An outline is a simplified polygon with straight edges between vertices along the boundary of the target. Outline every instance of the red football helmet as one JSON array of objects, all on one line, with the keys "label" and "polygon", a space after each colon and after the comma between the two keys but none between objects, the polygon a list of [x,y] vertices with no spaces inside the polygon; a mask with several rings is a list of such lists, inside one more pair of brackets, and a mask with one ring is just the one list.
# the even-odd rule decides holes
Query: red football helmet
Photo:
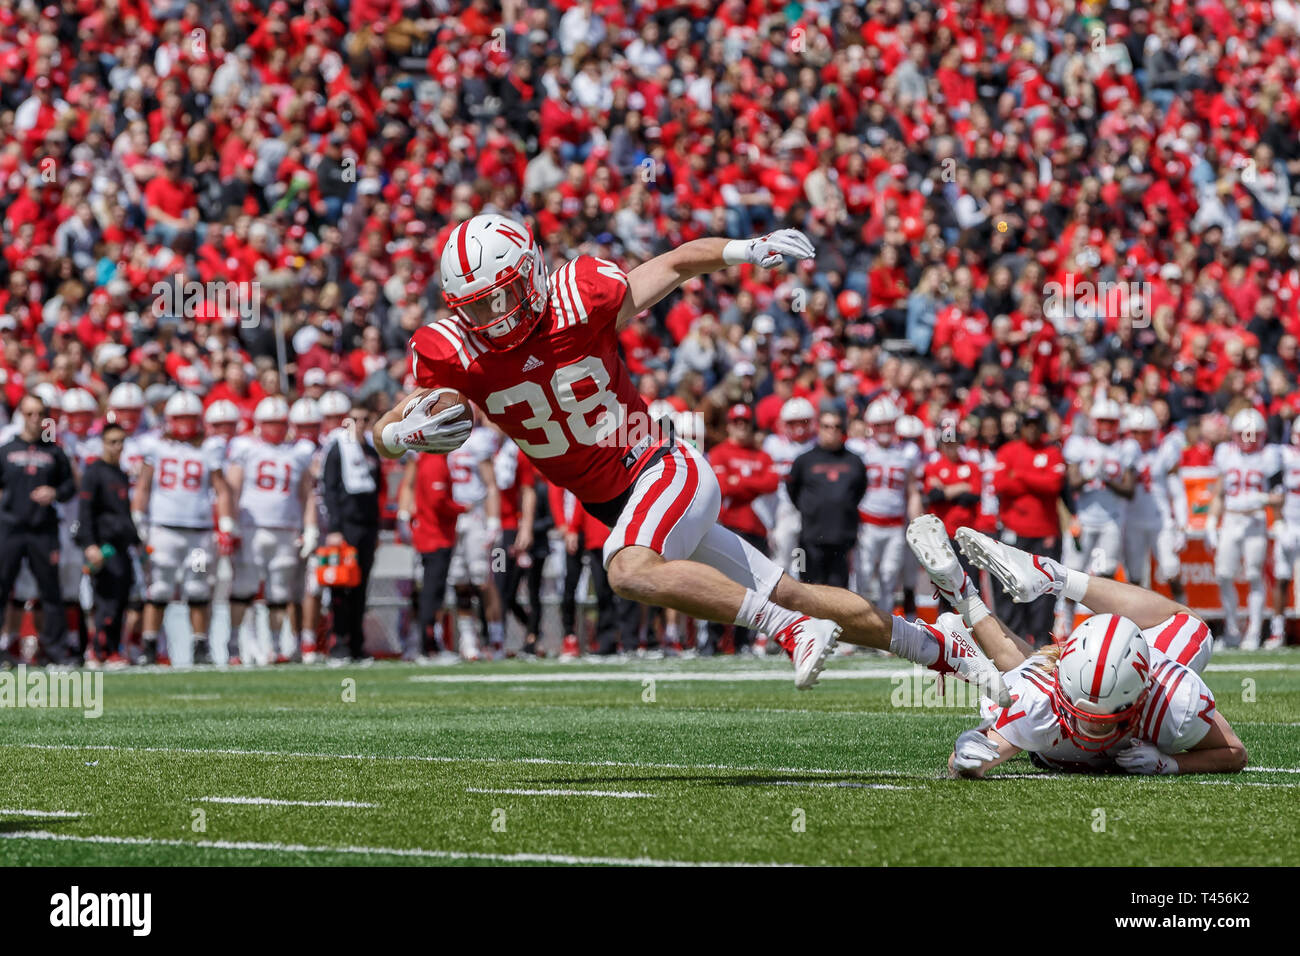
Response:
[{"label": "red football helmet", "polygon": [[458,225],[449,236],[441,257],[440,269],[443,294],[448,306],[469,330],[481,334],[490,347],[500,350],[511,349],[526,340],[550,307],[546,265],[540,249],[526,226],[504,216],[492,214],[476,216]]}]

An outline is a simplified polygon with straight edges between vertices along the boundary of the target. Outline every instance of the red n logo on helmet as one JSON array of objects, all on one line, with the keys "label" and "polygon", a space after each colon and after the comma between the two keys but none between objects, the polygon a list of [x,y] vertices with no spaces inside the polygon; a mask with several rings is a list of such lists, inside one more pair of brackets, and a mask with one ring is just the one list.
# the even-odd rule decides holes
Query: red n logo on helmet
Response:
[{"label": "red n logo on helmet", "polygon": [[528,246],[528,239],[526,235],[505,225],[497,225],[497,232],[509,239],[521,248]]}]

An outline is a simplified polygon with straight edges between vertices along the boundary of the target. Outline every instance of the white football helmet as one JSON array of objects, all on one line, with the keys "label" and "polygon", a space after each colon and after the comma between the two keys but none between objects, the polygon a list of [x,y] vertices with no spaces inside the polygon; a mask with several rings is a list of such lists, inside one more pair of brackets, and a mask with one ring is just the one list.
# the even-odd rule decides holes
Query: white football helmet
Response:
[{"label": "white football helmet", "polygon": [[199,434],[204,411],[201,400],[191,392],[181,390],[168,399],[163,409],[165,431],[170,438],[182,441],[189,441]]},{"label": "white football helmet", "polygon": [[866,422],[870,427],[872,436],[882,445],[892,444],[896,436],[897,421],[902,417],[902,412],[894,402],[887,396],[881,396],[870,403],[866,411]]},{"label": "white football helmet", "polygon": [[333,390],[325,392],[317,402],[322,418],[321,427],[322,431],[328,433],[341,426],[351,413],[351,401],[342,391]]},{"label": "white football helmet", "polygon": [[204,416],[205,429],[208,433],[228,438],[234,437],[237,431],[242,418],[239,408],[231,401],[224,399],[215,400],[208,408]]},{"label": "white football helmet", "polygon": [[1263,415],[1254,408],[1246,408],[1236,412],[1231,421],[1231,430],[1238,447],[1244,452],[1249,453],[1257,451],[1265,444],[1266,437],[1267,423]]},{"label": "white football helmet", "polygon": [[144,407],[146,403],[142,389],[134,383],[124,382],[113,388],[108,398],[108,420],[121,426],[130,435],[137,430]]},{"label": "white football helmet", "polygon": [[318,438],[322,421],[322,416],[318,402],[310,398],[300,398],[290,408],[289,419],[298,438],[305,438],[314,441]]},{"label": "white football helmet", "polygon": [[1093,426],[1094,436],[1100,441],[1106,444],[1113,443],[1119,437],[1122,409],[1118,402],[1106,397],[1099,397],[1094,401],[1089,414]]},{"label": "white football helmet", "polygon": [[896,431],[899,436],[910,441],[919,441],[925,433],[925,425],[918,417],[911,415],[902,415],[896,423]]},{"label": "white football helmet", "polygon": [[98,403],[88,391],[80,388],[71,388],[62,397],[62,408],[67,426],[72,433],[79,437],[86,437],[98,411]]},{"label": "white football helmet", "polygon": [[1116,614],[1096,614],[1074,629],[1062,648],[1055,674],[1053,701],[1064,730],[1080,748],[1092,752],[1103,751],[1121,739],[1129,730],[1139,713],[1147,693],[1150,665],[1148,644],[1134,621]]},{"label": "white football helmet", "polygon": [[1159,428],[1158,420],[1154,410],[1147,406],[1132,406],[1128,410],[1124,420],[1124,430],[1132,435],[1144,451],[1149,450],[1154,444],[1156,434]]},{"label": "white football helmet", "polygon": [[33,387],[30,393],[42,400],[50,413],[56,413],[62,410],[62,401],[61,394],[55,385],[46,381]]},{"label": "white football helmet", "polygon": [[531,333],[548,309],[549,299],[546,265],[540,249],[527,226],[505,216],[491,214],[476,216],[458,225],[450,234],[442,253],[440,267],[442,288],[446,304],[469,330],[481,334],[491,347],[504,351],[522,343]]},{"label": "white football helmet", "polygon": [[808,440],[811,436],[816,412],[811,402],[801,397],[792,397],[783,404],[779,416],[786,435],[791,441],[801,443]]},{"label": "white football helmet", "polygon": [[254,420],[262,440],[271,444],[281,444],[287,436],[289,421],[289,406],[285,399],[279,396],[268,396],[260,401],[254,411]]}]

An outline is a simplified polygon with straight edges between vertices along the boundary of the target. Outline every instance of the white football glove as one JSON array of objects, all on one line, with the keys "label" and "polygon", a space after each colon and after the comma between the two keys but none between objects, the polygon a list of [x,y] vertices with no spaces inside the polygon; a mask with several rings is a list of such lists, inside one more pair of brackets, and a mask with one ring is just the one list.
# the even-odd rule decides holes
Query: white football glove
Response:
[{"label": "white football glove", "polygon": [[780,263],[787,256],[799,259],[810,259],[814,257],[815,251],[809,239],[800,231],[792,229],[781,229],[766,235],[746,240],[733,240],[727,243],[723,250],[723,259],[729,265],[749,263],[771,269]]},{"label": "white football glove", "polygon": [[1147,775],[1162,774],[1178,774],[1178,764],[1173,757],[1163,754],[1155,745],[1134,738],[1130,740],[1128,746],[1116,756],[1116,762],[1126,773]]},{"label": "white football glove", "polygon": [[1181,527],[1177,527],[1172,530],[1170,542],[1174,553],[1180,553],[1186,549],[1187,540],[1186,535],[1186,531]]},{"label": "white football glove", "polygon": [[315,525],[306,525],[300,539],[300,558],[306,559],[312,556],[317,549],[320,539],[319,528]]},{"label": "white football glove", "polygon": [[1204,542],[1208,550],[1213,551],[1217,551],[1218,547],[1218,526],[1216,522],[1212,521],[1207,521],[1204,530]]},{"label": "white football glove", "polygon": [[432,415],[427,412],[447,389],[437,389],[427,395],[411,399],[406,405],[403,418],[384,427],[381,438],[387,449],[395,454],[408,450],[438,453],[450,452],[460,447],[472,431],[473,425],[471,420],[453,421],[461,415],[461,406],[450,407]]},{"label": "white football glove", "polygon": [[977,770],[985,764],[997,759],[999,754],[997,745],[980,730],[972,729],[964,732],[957,738],[954,749],[954,768],[959,771]]}]

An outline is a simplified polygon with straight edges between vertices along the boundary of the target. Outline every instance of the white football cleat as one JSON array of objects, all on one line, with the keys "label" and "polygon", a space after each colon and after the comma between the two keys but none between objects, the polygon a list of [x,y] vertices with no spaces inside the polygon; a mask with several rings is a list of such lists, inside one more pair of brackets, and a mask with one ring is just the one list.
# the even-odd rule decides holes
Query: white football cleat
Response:
[{"label": "white football cleat", "polygon": [[969,582],[968,576],[960,564],[942,521],[936,516],[928,514],[916,517],[907,525],[906,538],[908,545],[940,594],[954,608],[965,595]]},{"label": "white football cleat", "polygon": [[1044,595],[1057,594],[1064,588],[1064,579],[1053,572],[1060,566],[1055,562],[1023,551],[968,528],[959,528],[956,533],[956,540],[961,551],[972,564],[994,575],[1016,603],[1028,603]]},{"label": "white football cleat", "polygon": [[842,628],[832,621],[803,616],[773,637],[790,655],[795,667],[795,687],[800,690],[809,689],[817,683],[818,678],[835,647]]},{"label": "white football cleat", "polygon": [[939,635],[940,656],[932,668],[941,674],[952,673],[976,687],[982,695],[993,700],[1002,708],[1011,706],[1011,698],[1001,674],[979,647],[959,614],[945,613],[938,618],[934,626]]}]

